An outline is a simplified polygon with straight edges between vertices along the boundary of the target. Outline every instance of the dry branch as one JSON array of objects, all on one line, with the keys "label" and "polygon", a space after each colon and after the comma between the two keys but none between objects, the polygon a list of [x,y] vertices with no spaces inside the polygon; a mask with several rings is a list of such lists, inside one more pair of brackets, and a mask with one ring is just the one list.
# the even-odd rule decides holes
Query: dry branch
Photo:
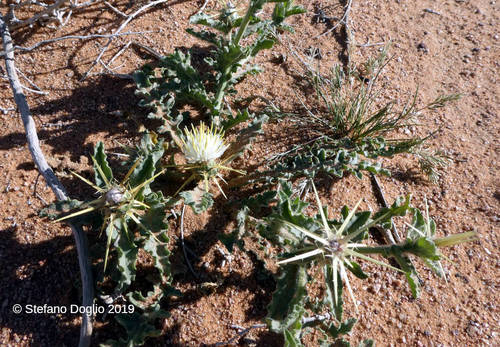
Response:
[{"label": "dry branch", "polygon": [[186,251],[186,247],[184,241],[184,223],[185,205],[183,205],[183,207],[181,217],[180,231],[181,233],[181,242],[184,256],[185,260],[186,261],[189,268],[189,269],[195,278],[198,278],[198,276],[196,272],[194,270],[190,262]]},{"label": "dry branch", "polygon": [[[85,40],[99,38],[106,38],[111,39],[118,36],[137,35],[154,32],[155,31],[142,31],[138,32],[130,32],[110,34],[103,34],[81,35],[70,35],[49,39],[38,42],[31,46],[27,47],[17,46],[13,46],[10,50],[17,50],[25,52],[29,52],[41,46],[60,41],[74,39],[81,40]],[[6,50],[0,52],[0,56],[4,56],[6,54]]]},{"label": "dry branch", "polygon": [[127,17],[127,14],[121,11],[115,7],[110,3],[108,1],[104,1],[104,4],[109,8],[116,14],[117,14],[122,17],[125,18]]},{"label": "dry branch", "polygon": [[[380,204],[385,208],[390,208],[386,200],[384,195],[383,190],[375,174],[371,173],[370,172],[370,176],[372,180],[372,183],[376,192],[377,198]],[[401,239],[398,233],[396,225],[391,221],[393,234],[391,234],[389,230],[383,229],[383,233],[388,242],[392,243],[390,244],[400,243]]]},{"label": "dry branch", "polygon": [[227,341],[223,342],[219,342],[214,345],[217,346],[226,346],[231,345],[239,339],[249,333],[251,330],[256,329],[266,328],[268,326],[265,324],[255,324],[245,329],[241,329],[242,327],[237,326],[233,326],[240,330],[242,330],[241,331],[237,333],[238,334]]},{"label": "dry branch", "polygon": [[345,25],[347,31],[349,26],[348,22],[350,11],[352,4],[352,0],[348,0],[346,5],[344,8],[344,14],[340,21],[334,25],[326,31],[325,32],[314,37],[314,39],[327,35],[333,31],[338,27],[343,24]]},{"label": "dry branch", "polygon": [[[48,164],[41,150],[34,122],[25,96],[17,75],[12,40],[3,16],[0,13],[0,35],[3,41],[3,48],[6,53],[5,58],[6,69],[12,91],[23,122],[27,138],[28,147],[32,156],[33,160],[49,186],[60,201],[69,199],[65,189],[55,175],[53,171]],[[89,259],[89,255],[87,243],[85,235],[81,228],[70,224],[76,244],[81,276],[83,297],[82,302],[82,306],[86,307],[85,311],[92,312],[91,308],[93,304],[93,281]],[[83,313],[82,326],[81,325],[79,347],[86,347],[90,345],[92,330],[92,315],[88,313]]]},{"label": "dry branch", "polygon": [[[79,3],[69,0],[57,0],[54,4],[48,5],[35,1],[29,1],[19,4],[10,4],[8,19],[8,26],[10,30],[14,30],[23,27],[32,25],[41,20],[56,20],[60,22],[61,26],[64,26],[70,18],[74,9],[79,9],[91,5],[100,0],[91,0],[83,3]],[[15,9],[25,6],[33,5],[32,4],[45,7],[42,11],[38,12],[31,17],[25,20],[20,20],[15,17]],[[63,21],[64,14],[67,18]],[[69,5],[65,7],[67,3]]]},{"label": "dry branch", "polygon": [[[240,331],[237,334],[227,341],[223,342],[218,342],[213,346],[224,346],[233,345],[234,343],[254,329],[258,329],[267,328],[267,324],[258,323],[260,324],[255,324],[247,328],[244,328],[240,326],[235,324],[231,325],[231,327]],[[302,325],[312,324],[316,322],[321,322],[327,320],[331,320],[335,318],[334,314],[328,312],[322,315],[316,315],[309,317],[304,317],[300,320]]]},{"label": "dry branch", "polygon": [[[150,8],[160,4],[168,2],[170,0],[156,0],[145,5],[140,8],[133,13],[127,16],[127,17],[113,34],[114,35],[118,34],[136,17],[143,12]],[[109,47],[114,37],[110,37],[106,43],[101,50],[101,51],[96,59],[81,79],[81,81],[85,80],[88,75],[90,74],[95,67],[101,60],[103,56]]]}]

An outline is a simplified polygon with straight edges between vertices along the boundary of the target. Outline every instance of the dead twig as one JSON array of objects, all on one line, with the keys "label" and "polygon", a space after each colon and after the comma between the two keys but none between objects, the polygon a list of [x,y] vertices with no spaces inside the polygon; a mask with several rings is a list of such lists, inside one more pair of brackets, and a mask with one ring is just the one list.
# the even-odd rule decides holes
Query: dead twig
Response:
[{"label": "dead twig", "polygon": [[45,206],[49,206],[49,204],[37,191],[35,194],[35,198],[36,196]]},{"label": "dead twig", "polygon": [[322,322],[322,321],[335,319],[335,318],[334,314],[327,312],[327,313],[320,315],[316,315],[309,317],[303,317],[301,321],[301,323],[303,326],[309,324],[311,324],[317,322]]},{"label": "dead twig", "polygon": [[188,17],[190,18],[203,12],[207,5],[209,1],[210,0],[205,0],[201,7],[194,13]]},{"label": "dead twig", "polygon": [[[74,10],[83,8],[91,5],[100,0],[92,0],[82,3],[69,0],[57,0],[54,4],[48,5],[35,1],[31,1],[15,4],[10,4],[8,18],[8,26],[10,30],[14,30],[23,27],[32,25],[39,21],[45,20],[52,21],[58,21],[62,27],[67,24]],[[44,7],[44,9],[26,20],[20,20],[16,18],[15,10],[28,5],[35,4]]]},{"label": "dead twig", "polygon": [[325,32],[314,37],[313,38],[315,39],[327,35],[343,24],[346,25],[349,15],[352,4],[352,0],[349,0],[344,8],[344,14],[340,21],[338,22],[326,31]]},{"label": "dead twig", "polygon": [[144,50],[152,56],[158,60],[160,60],[164,57],[162,55],[150,47],[144,45],[135,41],[132,41],[132,45]]},{"label": "dead twig", "polygon": [[126,18],[127,16],[127,14],[121,11],[115,7],[110,3],[108,1],[104,1],[104,4],[109,8],[116,14],[117,14],[122,17]]},{"label": "dead twig", "polygon": [[[155,32],[153,31],[142,31],[138,32],[130,32],[110,34],[96,34],[81,36],[83,35],[71,35],[54,38],[41,41],[29,47],[15,46],[12,47],[12,51],[17,50],[25,52],[29,52],[41,46],[60,41],[74,39],[81,40],[85,40],[99,38],[107,38],[111,39],[115,37],[121,36],[134,35],[140,35]],[[4,56],[7,52],[5,50],[0,52],[0,56]]]},{"label": "dead twig", "polygon": [[[223,342],[218,342],[213,346],[226,346],[231,344],[235,342],[247,334],[252,330],[257,329],[267,328],[267,324],[261,324],[255,324],[247,328],[243,328],[243,327],[236,324],[231,325],[230,327],[239,331],[236,335],[227,341]],[[300,320],[302,325],[311,324],[322,321],[334,319],[335,316],[328,312],[322,315],[316,315],[309,317],[304,317]]]},{"label": "dead twig", "polygon": [[0,107],[0,110],[4,115],[10,113],[8,112],[13,111],[16,109],[14,108],[9,108],[11,107],[6,108]]},{"label": "dead twig", "polygon": [[184,223],[185,205],[183,205],[181,216],[180,232],[181,234],[181,243],[185,260],[191,272],[194,276],[195,278],[199,278],[197,274],[194,270],[190,262],[187,254],[186,247],[184,241]]},{"label": "dead twig", "polygon": [[356,47],[368,47],[379,46],[383,46],[387,44],[386,42],[381,42],[371,43],[368,41],[367,43],[363,44],[356,44]]},{"label": "dead twig", "polygon": [[425,8],[423,11],[427,13],[429,13],[437,15],[441,15],[442,14],[434,10],[429,8]]},{"label": "dead twig", "polygon": [[[384,208],[388,208],[389,206],[386,200],[381,186],[376,176],[372,173],[370,173],[371,180],[376,192],[377,198],[379,202]],[[383,230],[384,235],[387,240],[388,241],[392,244],[401,242],[401,239],[398,233],[398,231],[396,225],[391,221],[391,222],[393,234],[391,234],[388,230],[384,229]]]},{"label": "dead twig", "polygon": [[[16,71],[33,87],[37,90],[37,93],[44,95],[50,94],[49,93],[44,91],[33,82],[20,70],[16,67]],[[28,88],[27,88],[23,86],[24,89],[30,89]]]},{"label": "dead twig", "polygon": [[219,342],[214,345],[217,346],[226,346],[231,344],[250,332],[251,330],[256,329],[266,328],[268,326],[265,324],[255,324],[243,330],[240,330],[243,328],[235,325],[231,326],[241,331],[238,332],[237,335],[225,342]]},{"label": "dead twig", "polygon": [[[65,189],[57,178],[45,159],[40,147],[34,121],[17,75],[15,64],[15,60],[11,35],[2,15],[0,15],[0,35],[2,38],[4,51],[7,52],[4,58],[5,59],[6,69],[13,94],[23,122],[27,138],[28,147],[32,157],[39,171],[44,177],[46,182],[60,201],[69,200]],[[94,295],[92,274],[90,265],[88,248],[85,235],[82,229],[69,223],[72,230],[76,245],[79,262],[81,276],[83,297],[82,304],[85,308],[82,318],[79,346],[86,347],[90,345],[92,330],[92,309]]]},{"label": "dead twig", "polygon": [[123,54],[128,47],[132,44],[132,41],[130,41],[120,49],[110,60],[107,64],[108,66],[112,66],[111,65],[117,58]]},{"label": "dead twig", "polygon": [[[143,12],[147,10],[152,7],[156,6],[160,4],[165,3],[170,0],[156,0],[145,5],[140,8],[133,13],[127,16],[127,17],[113,34],[114,35],[118,34],[136,17]],[[106,43],[102,48],[100,53],[87,71],[83,76],[80,81],[86,80],[86,78],[92,71],[98,63],[100,63],[103,56],[109,47],[114,37],[110,37]]]}]

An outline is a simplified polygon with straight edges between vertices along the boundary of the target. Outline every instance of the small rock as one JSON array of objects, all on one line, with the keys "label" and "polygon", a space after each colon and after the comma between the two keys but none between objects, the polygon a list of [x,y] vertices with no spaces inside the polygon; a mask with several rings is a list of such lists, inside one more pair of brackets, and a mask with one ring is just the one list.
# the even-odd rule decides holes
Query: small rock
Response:
[{"label": "small rock", "polygon": [[417,50],[421,51],[425,53],[428,53],[428,49],[426,45],[424,44],[426,43],[420,42],[417,46]]},{"label": "small rock", "polygon": [[376,294],[380,291],[381,287],[381,285],[379,284],[374,284],[374,285],[369,287],[368,290],[370,292],[374,294]]},{"label": "small rock", "polygon": [[398,279],[394,279],[396,280],[392,281],[392,285],[394,288],[398,288],[401,287],[402,283],[402,281]]},{"label": "small rock", "polygon": [[481,329],[478,327],[476,322],[472,321],[470,321],[466,329],[466,331],[469,336],[473,337],[477,336],[481,334]]}]

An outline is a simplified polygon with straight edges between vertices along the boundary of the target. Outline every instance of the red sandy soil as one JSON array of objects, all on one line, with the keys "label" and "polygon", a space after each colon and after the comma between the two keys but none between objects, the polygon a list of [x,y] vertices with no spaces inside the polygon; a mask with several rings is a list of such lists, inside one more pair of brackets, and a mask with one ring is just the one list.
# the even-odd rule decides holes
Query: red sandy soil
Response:
[{"label": "red sandy soil", "polygon": [[[411,192],[417,205],[422,207],[425,195],[441,236],[470,230],[479,232],[480,241],[445,250],[449,283],[440,280],[427,270],[419,267],[424,283],[421,299],[413,300],[403,276],[366,265],[372,275],[367,281],[352,280],[360,306],[357,315],[351,302],[346,303],[346,316],[360,319],[349,339],[355,342],[372,337],[379,346],[499,346],[499,202],[500,196],[498,162],[499,140],[498,95],[498,6],[495,1],[483,0],[354,1],[349,15],[356,43],[360,44],[392,41],[391,53],[394,57],[381,81],[384,99],[397,98],[401,103],[419,87],[419,102],[431,101],[439,94],[463,93],[463,98],[445,108],[423,114],[420,120],[421,126],[409,131],[421,136],[440,129],[427,145],[433,149],[441,149],[454,160],[435,185],[420,174],[414,157],[403,155],[383,162],[393,171],[393,177],[380,179],[388,201]],[[33,194],[37,174],[27,148],[23,126],[17,110],[0,113],[0,207],[0,344],[7,346],[35,346],[74,345],[78,342],[80,318],[76,315],[14,315],[12,309],[13,304],[66,305],[80,302],[80,277],[76,253],[70,229],[36,216],[45,203]],[[46,156],[73,198],[86,199],[92,193],[83,183],[68,176],[69,169],[89,175],[88,157],[97,141],[104,141],[108,148],[118,148],[117,143],[131,144],[138,138],[135,120],[141,120],[146,111],[138,107],[133,82],[106,75],[94,75],[80,82],[105,40],[65,40],[25,53],[17,53],[16,66],[48,95],[27,94]],[[221,198],[211,211],[198,216],[188,212],[185,226],[187,243],[200,257],[192,263],[202,278],[193,279],[179,252],[174,251],[175,285],[186,295],[168,308],[173,316],[163,324],[166,334],[153,342],[159,345],[196,346],[228,340],[237,333],[230,325],[248,326],[261,322],[274,285],[258,279],[255,260],[237,250],[231,263],[223,266],[216,234],[233,227],[232,212]],[[289,46],[302,54],[310,47],[320,48],[322,59],[318,61],[324,71],[342,59],[345,47],[339,34],[313,38],[327,29],[326,24],[313,21],[314,3],[298,0],[309,12],[291,20],[297,33],[284,35],[281,45],[257,58],[266,72],[247,79],[237,88],[243,97],[259,92],[284,109],[297,108],[301,70],[290,52]],[[140,36],[115,38],[107,55],[107,60],[131,39],[151,47],[162,54],[169,54],[174,48],[203,45],[184,32],[190,16],[197,11],[203,1],[174,1],[149,11],[131,22],[125,31],[156,31]],[[13,32],[16,45],[28,46],[45,39],[71,34],[109,33],[120,25],[122,19],[99,3],[83,11],[75,13],[67,26],[56,30],[40,27]],[[329,182],[319,193],[332,212],[365,198],[361,208],[377,208],[369,178],[350,178]],[[290,148],[281,126],[270,125],[249,154],[236,163],[242,167],[257,163],[260,158]],[[119,73],[131,73],[154,58],[131,46],[114,63]],[[97,321],[93,341],[95,345],[124,332],[115,323]],[[281,339],[263,329],[251,331],[246,337],[261,346],[280,346]],[[0,106],[5,109],[16,107],[7,81],[4,77],[0,97]],[[342,8],[337,0],[319,0],[317,4],[330,16],[340,16]],[[353,58],[358,64],[375,53],[381,46],[355,47]],[[36,191],[42,199],[51,203],[55,198],[40,177]],[[112,3],[127,14],[143,4],[123,0]],[[175,222],[169,232],[172,239],[180,234]],[[288,58],[282,63],[274,62],[280,54]],[[204,282],[218,283],[213,288],[203,287]],[[208,1],[207,9],[214,8],[216,1]],[[305,341],[313,347],[315,336]]]}]

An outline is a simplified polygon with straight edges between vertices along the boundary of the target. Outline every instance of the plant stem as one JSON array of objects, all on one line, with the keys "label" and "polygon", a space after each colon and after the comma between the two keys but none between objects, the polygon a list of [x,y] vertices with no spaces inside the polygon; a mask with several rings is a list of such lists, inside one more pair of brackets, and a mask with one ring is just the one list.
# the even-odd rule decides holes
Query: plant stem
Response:
[{"label": "plant stem", "polygon": [[395,253],[395,249],[400,247],[402,245],[396,244],[392,245],[371,246],[354,248],[353,247],[353,251],[363,254],[380,254],[385,256],[389,256]]},{"label": "plant stem", "polygon": [[254,10],[254,6],[253,1],[250,1],[250,3],[244,18],[243,19],[241,23],[237,33],[233,41],[233,45],[238,45],[243,35],[247,28],[250,21],[250,19],[253,14]]},{"label": "plant stem", "polygon": [[225,90],[227,85],[228,79],[227,77],[230,72],[230,66],[231,68],[230,64],[223,72],[223,74],[221,78],[222,82],[219,86],[215,96],[215,104],[214,109],[218,112],[220,112],[221,105],[223,100]]},{"label": "plant stem", "polygon": [[[223,100],[225,90],[229,79],[228,76],[230,73],[232,64],[228,64],[228,66],[224,69],[223,74],[221,78],[222,83],[219,86],[215,96],[215,104],[214,109],[218,112],[220,112],[220,108]],[[233,46],[238,46],[241,39],[247,28],[249,23],[252,16],[255,11],[253,1],[250,1],[250,3],[246,13],[240,25],[236,35],[232,41]]]}]

